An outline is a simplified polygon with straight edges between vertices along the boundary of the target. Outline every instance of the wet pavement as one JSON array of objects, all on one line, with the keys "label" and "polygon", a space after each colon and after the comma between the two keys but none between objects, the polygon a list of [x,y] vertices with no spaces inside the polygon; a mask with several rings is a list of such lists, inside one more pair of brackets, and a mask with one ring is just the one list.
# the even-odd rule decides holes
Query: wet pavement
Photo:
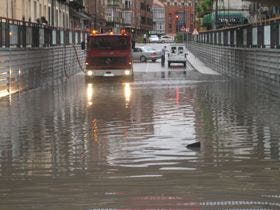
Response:
[{"label": "wet pavement", "polygon": [[[215,75],[200,74],[189,66],[186,71],[180,66],[161,68],[159,61],[155,63],[135,63],[135,81],[130,83],[122,83],[118,81],[104,81],[96,83],[85,83],[83,74],[79,74],[58,86],[41,88],[0,99],[0,210],[79,210],[102,209],[274,209],[280,209],[280,100],[261,89]],[[190,149],[185,146],[196,141],[201,141],[201,149]]]}]

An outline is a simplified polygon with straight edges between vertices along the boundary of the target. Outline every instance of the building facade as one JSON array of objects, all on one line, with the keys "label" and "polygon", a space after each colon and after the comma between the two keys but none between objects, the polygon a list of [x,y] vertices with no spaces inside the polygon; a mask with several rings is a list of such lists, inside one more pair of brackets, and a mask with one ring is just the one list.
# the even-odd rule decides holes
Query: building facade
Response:
[{"label": "building facade", "polygon": [[90,20],[90,16],[87,14],[88,8],[87,0],[0,0],[0,5],[1,3],[3,9],[0,10],[0,16],[6,18],[17,20],[25,21],[35,23],[50,25],[56,27],[66,28],[83,29],[89,24]]},{"label": "building facade", "polygon": [[123,9],[122,10],[122,24],[125,26],[129,26],[134,28],[135,27],[134,18],[135,12],[135,8],[134,1],[130,0],[122,0]]},{"label": "building facade", "polygon": [[117,32],[123,27],[131,28],[135,30],[138,34],[141,33],[146,33],[152,29],[153,23],[152,10],[152,6],[153,0],[106,0],[105,8],[106,12],[105,16],[106,22],[106,29],[111,29]]},{"label": "building facade", "polygon": [[0,16],[11,19],[20,20],[38,23],[42,23],[52,25],[58,27],[70,27],[69,14],[69,5],[68,7],[69,0],[20,0],[22,1],[14,0],[0,0],[0,4],[2,5],[2,9],[0,11]]},{"label": "building facade", "polygon": [[106,21],[106,25],[107,31],[108,29],[113,30],[116,32],[118,32],[120,29],[122,21],[122,0],[107,0],[106,3],[106,12],[105,17]]},{"label": "building facade", "polygon": [[275,18],[280,16],[280,7],[274,6],[269,6],[258,3],[251,3],[249,9],[249,14],[250,14],[249,18],[249,22],[251,23],[255,23],[266,19]]},{"label": "building facade", "polygon": [[190,0],[166,0],[165,2],[164,0],[165,8],[165,32],[169,34],[174,34],[181,31],[192,31],[194,28],[194,24],[195,20],[194,15],[194,1]]},{"label": "building facade", "polygon": [[99,30],[106,25],[105,13],[106,9],[105,4],[106,3],[105,0],[85,0],[86,7],[86,11],[90,16],[91,17],[89,26],[87,27],[92,28]]},{"label": "building facade", "polygon": [[151,31],[153,28],[153,15],[152,10],[153,0],[139,0],[139,4],[137,8],[140,8],[140,29],[143,33]]},{"label": "building facade", "polygon": [[[233,1],[229,0],[216,0],[209,7],[206,11],[202,11],[200,15],[202,19],[201,24],[205,29],[211,29],[227,27],[248,23],[249,13],[249,7],[251,3],[250,1],[244,0],[237,0]],[[203,6],[203,1],[198,1],[198,7],[200,11]]]},{"label": "building facade", "polygon": [[154,0],[153,5],[152,12],[153,10],[153,29],[152,33],[155,34],[165,34],[165,7],[163,3],[158,0]]},{"label": "building facade", "polygon": [[217,19],[215,16],[213,25],[215,25],[215,21],[218,28],[225,26],[230,26],[239,24],[243,24],[248,22],[249,14],[249,7],[251,3],[250,1],[242,0],[237,0],[233,1],[229,0],[217,0],[213,5],[213,10],[216,13],[211,15],[217,15]]},{"label": "building facade", "polygon": [[[88,5],[86,0],[69,0],[69,11],[70,23],[70,27],[73,29],[78,29],[78,30],[82,29],[87,29],[91,23],[91,18],[89,14],[85,11],[88,11]],[[62,1],[66,1],[64,0],[59,0]]]}]

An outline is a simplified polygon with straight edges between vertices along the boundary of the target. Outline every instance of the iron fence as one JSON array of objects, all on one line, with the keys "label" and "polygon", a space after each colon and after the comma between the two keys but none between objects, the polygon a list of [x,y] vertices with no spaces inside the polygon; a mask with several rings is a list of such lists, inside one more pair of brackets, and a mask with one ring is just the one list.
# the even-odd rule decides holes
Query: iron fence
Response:
[{"label": "iron fence", "polygon": [[255,24],[249,24],[228,28],[223,28],[223,29],[200,32],[201,33],[193,38],[196,42],[216,45],[225,46],[237,47],[252,48],[280,48],[280,18],[276,19],[272,19],[268,21],[262,22]]},{"label": "iron fence", "polygon": [[33,48],[46,47],[66,45],[73,44],[80,44],[86,41],[87,37],[86,31],[80,30],[75,30],[63,28],[53,27],[48,25],[40,24],[35,23],[4,18],[0,18],[0,48]]}]

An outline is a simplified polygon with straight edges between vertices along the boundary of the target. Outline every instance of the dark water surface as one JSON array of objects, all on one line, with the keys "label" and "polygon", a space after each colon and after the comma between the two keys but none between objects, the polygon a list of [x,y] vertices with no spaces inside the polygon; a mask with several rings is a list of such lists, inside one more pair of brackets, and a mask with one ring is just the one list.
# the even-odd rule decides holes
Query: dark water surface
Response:
[{"label": "dark water surface", "polygon": [[[42,209],[51,210],[86,210],[102,208],[125,209],[280,209],[280,100],[255,88],[214,76],[204,76],[194,72],[183,73],[174,71],[170,75],[166,72],[137,73],[135,82],[123,84],[115,81],[86,84],[82,75],[78,75],[58,87],[50,87],[33,90],[0,100],[0,210]],[[201,151],[186,148],[187,144],[201,140]]]}]

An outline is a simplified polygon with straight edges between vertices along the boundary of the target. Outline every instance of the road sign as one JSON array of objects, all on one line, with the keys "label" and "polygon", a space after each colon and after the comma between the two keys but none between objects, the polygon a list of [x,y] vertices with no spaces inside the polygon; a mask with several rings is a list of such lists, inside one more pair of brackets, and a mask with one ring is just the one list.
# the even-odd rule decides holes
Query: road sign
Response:
[{"label": "road sign", "polygon": [[193,30],[192,36],[193,35],[199,35],[199,33],[196,28]]}]

